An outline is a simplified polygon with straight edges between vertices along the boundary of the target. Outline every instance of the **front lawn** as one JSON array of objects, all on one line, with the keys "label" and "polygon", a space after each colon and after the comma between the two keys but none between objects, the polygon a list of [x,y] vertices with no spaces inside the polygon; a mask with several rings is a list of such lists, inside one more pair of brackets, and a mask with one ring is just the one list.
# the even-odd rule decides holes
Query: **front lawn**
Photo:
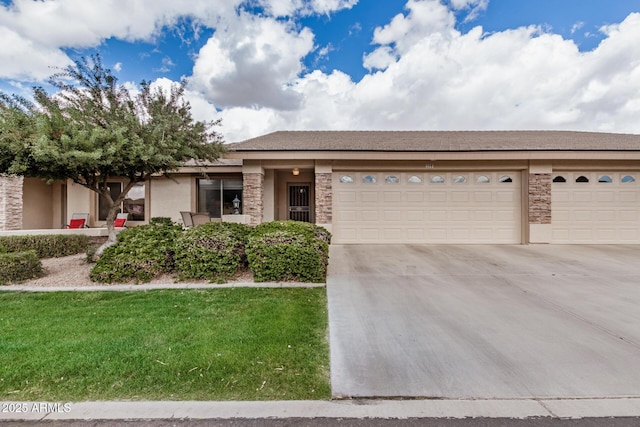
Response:
[{"label": "front lawn", "polygon": [[0,293],[0,399],[15,401],[159,400],[260,400],[325,399],[330,397],[326,299],[325,288],[232,288],[226,289],[111,292]]}]

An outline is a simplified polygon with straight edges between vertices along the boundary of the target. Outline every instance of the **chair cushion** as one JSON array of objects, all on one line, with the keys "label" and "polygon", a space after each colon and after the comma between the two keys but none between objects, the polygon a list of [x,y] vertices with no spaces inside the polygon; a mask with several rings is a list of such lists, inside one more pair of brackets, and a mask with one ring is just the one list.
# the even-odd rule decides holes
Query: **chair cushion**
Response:
[{"label": "chair cushion", "polygon": [[85,224],[85,219],[71,219],[69,224],[69,228],[83,228]]},{"label": "chair cushion", "polygon": [[126,223],[126,219],[124,218],[118,218],[114,220],[114,227],[118,227],[119,228],[124,227],[125,223]]}]

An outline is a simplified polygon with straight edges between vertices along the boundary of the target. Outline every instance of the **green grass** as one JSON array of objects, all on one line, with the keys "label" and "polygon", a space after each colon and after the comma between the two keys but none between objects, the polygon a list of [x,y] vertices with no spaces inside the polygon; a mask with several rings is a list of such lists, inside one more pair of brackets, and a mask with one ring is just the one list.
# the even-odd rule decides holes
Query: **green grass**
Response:
[{"label": "green grass", "polygon": [[61,401],[110,400],[259,400],[324,399],[330,397],[326,301],[325,289],[282,288],[276,289],[236,288],[232,289],[113,292],[0,293],[0,400]]}]

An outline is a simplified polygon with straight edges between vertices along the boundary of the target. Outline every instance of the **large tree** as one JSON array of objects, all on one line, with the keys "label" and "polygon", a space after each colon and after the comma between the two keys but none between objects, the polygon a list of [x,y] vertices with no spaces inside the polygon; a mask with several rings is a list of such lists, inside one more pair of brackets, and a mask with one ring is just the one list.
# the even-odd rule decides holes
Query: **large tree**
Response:
[{"label": "large tree", "polygon": [[[99,56],[81,59],[50,77],[51,93],[41,87],[33,88],[33,101],[13,95],[0,94],[0,173],[10,173],[49,180],[68,179],[97,193],[107,202],[109,209],[106,221],[109,232],[108,244],[115,241],[114,219],[129,190],[137,183],[148,180],[150,176],[175,171],[189,161],[214,161],[223,151],[222,138],[213,128],[219,122],[201,122],[193,119],[189,104],[184,98],[185,84],[175,85],[169,90],[155,89],[146,81],[132,91],[121,85],[111,71],[104,67]],[[115,178],[124,179],[123,191],[113,200],[107,183]]]}]

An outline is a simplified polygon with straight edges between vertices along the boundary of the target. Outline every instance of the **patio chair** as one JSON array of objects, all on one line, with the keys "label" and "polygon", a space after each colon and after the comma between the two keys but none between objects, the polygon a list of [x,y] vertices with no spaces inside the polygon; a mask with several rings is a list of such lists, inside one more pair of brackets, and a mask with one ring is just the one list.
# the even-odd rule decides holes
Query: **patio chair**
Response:
[{"label": "patio chair", "polygon": [[127,213],[119,213],[114,221],[114,227],[117,228],[121,228],[125,227],[125,225],[128,219],[129,214]]},{"label": "patio chair", "polygon": [[68,225],[66,225],[66,228],[73,229],[89,228],[89,213],[73,213]]},{"label": "patio chair", "polygon": [[191,213],[191,216],[193,223],[194,226],[210,222],[211,221],[210,214],[207,212],[198,212],[196,213]]},{"label": "patio chair", "polygon": [[182,219],[183,223],[185,227],[189,227],[193,226],[192,213],[187,211],[182,211],[180,212]]}]

